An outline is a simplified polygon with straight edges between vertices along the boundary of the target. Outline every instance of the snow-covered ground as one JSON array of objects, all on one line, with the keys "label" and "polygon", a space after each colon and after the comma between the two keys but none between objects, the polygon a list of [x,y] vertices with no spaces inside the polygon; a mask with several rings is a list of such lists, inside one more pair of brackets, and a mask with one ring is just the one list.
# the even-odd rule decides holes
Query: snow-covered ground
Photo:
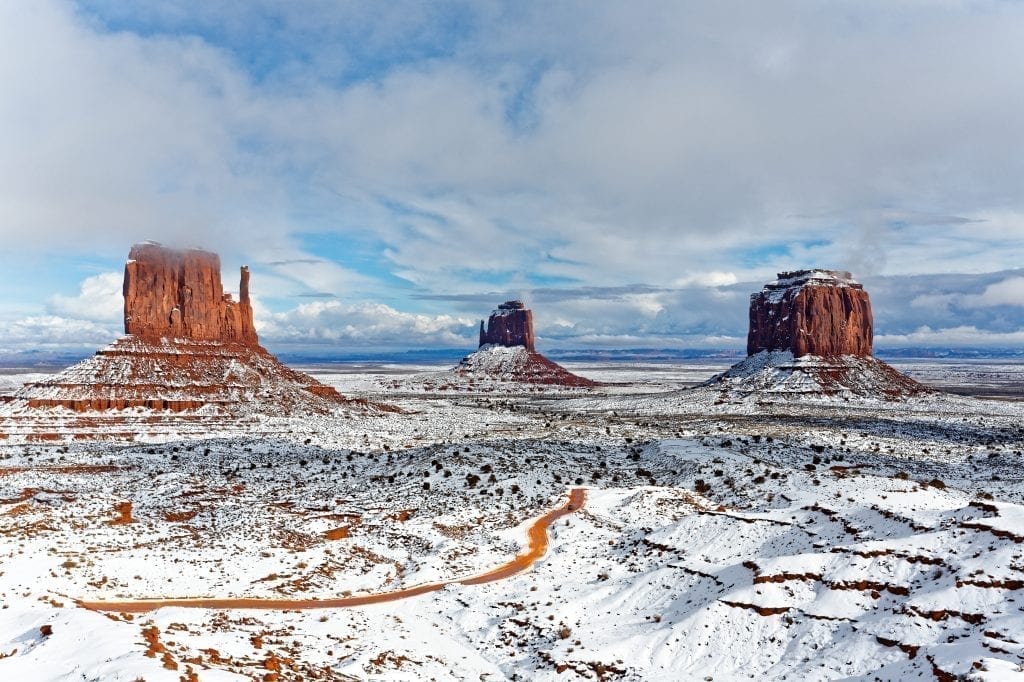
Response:
[{"label": "snow-covered ground", "polygon": [[[209,423],[186,439],[152,421],[142,442],[59,441],[0,445],[0,680],[279,680],[790,679],[1019,679],[1024,653],[1024,485],[1024,413],[1015,365],[986,364],[976,386],[1003,401],[939,395],[907,401],[718,399],[714,393],[687,388],[723,369],[704,361],[674,365],[566,365],[571,371],[606,384],[586,390],[395,391],[388,386],[447,368],[387,366],[301,368],[344,393],[398,405],[404,412],[302,418],[266,417],[221,433]],[[574,487],[586,488],[586,505],[553,522],[547,553],[529,570],[484,585],[458,582],[506,563],[524,548],[530,521],[563,504]],[[92,611],[81,603],[156,598],[273,599],[275,608],[250,601],[245,609],[167,607],[139,613]],[[313,608],[318,600],[383,593],[440,581],[445,588],[397,601],[345,608]],[[970,393],[972,365],[927,362],[916,378],[937,377]]]}]

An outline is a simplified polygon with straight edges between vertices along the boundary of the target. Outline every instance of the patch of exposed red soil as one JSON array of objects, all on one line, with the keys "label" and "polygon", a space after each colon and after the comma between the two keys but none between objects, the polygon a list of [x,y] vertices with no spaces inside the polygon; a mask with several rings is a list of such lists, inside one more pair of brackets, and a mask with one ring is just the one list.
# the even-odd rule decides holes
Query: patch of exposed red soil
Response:
[{"label": "patch of exposed red soil", "polygon": [[336,540],[348,538],[350,534],[350,526],[343,526],[326,531],[324,535],[327,540]]},{"label": "patch of exposed red soil", "polygon": [[412,516],[412,515],[416,510],[414,509],[405,509],[394,513],[387,516],[387,519],[403,523],[407,522]]},{"label": "patch of exposed red soil", "polygon": [[966,580],[956,579],[956,587],[971,586],[986,588],[1014,590],[1019,590],[1024,589],[1024,580],[1015,579],[997,580],[986,581],[966,579]]},{"label": "patch of exposed red soil", "polygon": [[898,648],[905,653],[906,653],[909,659],[915,659],[921,646],[915,645],[911,645],[902,643],[896,640],[885,638],[876,634],[876,640],[884,646]]},{"label": "patch of exposed red soil", "polygon": [[753,580],[753,584],[772,583],[782,583],[795,580],[821,581],[823,577],[819,574],[809,573],[794,573],[782,572],[782,573],[767,575],[757,575]]},{"label": "patch of exposed red soil", "polygon": [[955,617],[975,625],[983,623],[986,619],[985,615],[978,613],[967,613],[954,610],[948,610],[944,609],[940,610],[925,611],[912,606],[909,609],[918,615],[934,621],[944,621],[951,617]]},{"label": "patch of exposed red soil", "polygon": [[894,585],[873,581],[861,580],[859,581],[843,581],[829,582],[825,583],[830,589],[841,590],[866,591],[870,592],[873,598],[879,598],[881,592],[886,591],[892,594],[900,596],[909,596],[909,588],[904,586]]},{"label": "patch of exposed red soil", "polygon": [[983,524],[975,522],[962,522],[959,527],[975,530],[980,530],[988,532],[998,537],[1009,539],[1018,544],[1024,543],[1024,535],[1018,535],[1010,531],[999,529]]},{"label": "patch of exposed red soil", "polygon": [[159,639],[160,633],[159,627],[154,626],[145,627],[142,631],[143,637],[147,645],[147,649],[144,655],[151,658],[155,658],[160,657],[164,668],[171,670],[178,670],[178,665],[169,652]]},{"label": "patch of exposed red soil", "polygon": [[115,510],[118,514],[117,518],[108,521],[108,525],[114,526],[130,524],[135,522],[132,516],[132,502],[128,501],[120,502],[115,505]]},{"label": "patch of exposed red soil", "polygon": [[199,514],[199,510],[192,510],[188,511],[174,512],[170,511],[162,513],[164,520],[169,522],[178,523],[189,521]]}]

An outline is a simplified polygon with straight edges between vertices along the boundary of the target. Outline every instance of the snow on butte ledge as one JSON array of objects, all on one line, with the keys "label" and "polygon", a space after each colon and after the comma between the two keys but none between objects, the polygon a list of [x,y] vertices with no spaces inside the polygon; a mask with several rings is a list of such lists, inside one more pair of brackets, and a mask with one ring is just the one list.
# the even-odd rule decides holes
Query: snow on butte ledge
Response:
[{"label": "snow on butte ledge", "polygon": [[870,300],[866,291],[848,272],[817,269],[778,273],[778,279],[751,296],[749,314],[748,357],[726,372],[711,379],[705,385],[738,395],[777,394],[792,396],[839,396],[893,400],[933,392],[872,356],[873,320]]},{"label": "snow on butte ledge", "polygon": [[933,393],[930,389],[899,372],[889,365],[873,357],[852,356],[825,357],[808,355],[797,358],[789,351],[763,351],[750,356],[704,384],[741,397],[763,395],[798,397],[876,398],[882,400],[900,400],[908,397]]},{"label": "snow on butte ledge", "polygon": [[460,377],[468,379],[486,379],[494,381],[586,388],[597,386],[595,382],[572,373],[538,353],[521,346],[509,347],[498,345],[485,345],[465,358],[451,371]]}]

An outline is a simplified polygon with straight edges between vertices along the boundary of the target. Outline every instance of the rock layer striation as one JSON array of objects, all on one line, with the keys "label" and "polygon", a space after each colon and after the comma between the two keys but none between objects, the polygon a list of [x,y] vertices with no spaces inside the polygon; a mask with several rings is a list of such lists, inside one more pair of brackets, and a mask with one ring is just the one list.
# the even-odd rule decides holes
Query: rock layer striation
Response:
[{"label": "rock layer striation", "polygon": [[789,351],[797,358],[809,355],[824,357],[850,356],[867,357],[872,354],[873,322],[870,300],[862,285],[853,280],[850,273],[830,270],[800,270],[780,273],[776,282],[765,285],[763,291],[751,295],[747,352],[749,356],[764,351]]}]

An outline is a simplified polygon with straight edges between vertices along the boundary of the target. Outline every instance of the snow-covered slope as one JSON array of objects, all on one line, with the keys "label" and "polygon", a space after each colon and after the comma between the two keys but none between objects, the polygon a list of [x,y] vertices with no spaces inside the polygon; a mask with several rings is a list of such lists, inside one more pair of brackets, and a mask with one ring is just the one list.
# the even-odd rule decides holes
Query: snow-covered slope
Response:
[{"label": "snow-covered slope", "polygon": [[70,438],[128,439],[151,433],[177,434],[234,433],[247,432],[260,417],[280,417],[391,409],[384,405],[344,398],[335,389],[286,366],[258,346],[186,339],[167,339],[150,343],[130,336],[121,339],[58,374],[34,380],[0,403],[0,438],[19,440],[60,440]]},{"label": "snow-covered slope", "polygon": [[842,398],[901,399],[931,392],[927,388],[883,362],[872,357],[842,356],[828,358],[810,355],[795,358],[789,351],[763,351],[748,357],[725,372],[710,379],[706,385],[732,395],[752,395],[759,396],[779,394],[795,397],[814,397],[830,396]]},{"label": "snow-covered slope", "polygon": [[[165,439],[165,443],[0,443],[0,619],[0,679],[238,679],[541,680],[864,679],[1020,679],[1024,657],[1024,621],[1019,603],[1024,587],[1024,430],[1020,403],[926,396],[905,401],[726,401],[714,407],[705,389],[623,397],[600,387],[581,394],[402,395],[403,413],[367,412],[252,420],[252,433],[217,439]],[[533,519],[565,503],[570,488],[586,488],[585,505],[551,524],[547,552],[530,570],[482,585],[458,580],[499,567],[524,550]],[[274,599],[247,609],[170,607],[134,614],[92,612],[77,602],[162,598]],[[435,582],[454,584],[402,600],[350,608],[315,609],[316,600],[383,593]]]},{"label": "snow-covered slope", "polygon": [[453,372],[456,376],[470,380],[477,379],[504,382],[511,382],[583,388],[595,386],[594,382],[571,373],[567,370],[538,353],[520,346],[510,347],[495,345],[485,345],[462,360]]}]

